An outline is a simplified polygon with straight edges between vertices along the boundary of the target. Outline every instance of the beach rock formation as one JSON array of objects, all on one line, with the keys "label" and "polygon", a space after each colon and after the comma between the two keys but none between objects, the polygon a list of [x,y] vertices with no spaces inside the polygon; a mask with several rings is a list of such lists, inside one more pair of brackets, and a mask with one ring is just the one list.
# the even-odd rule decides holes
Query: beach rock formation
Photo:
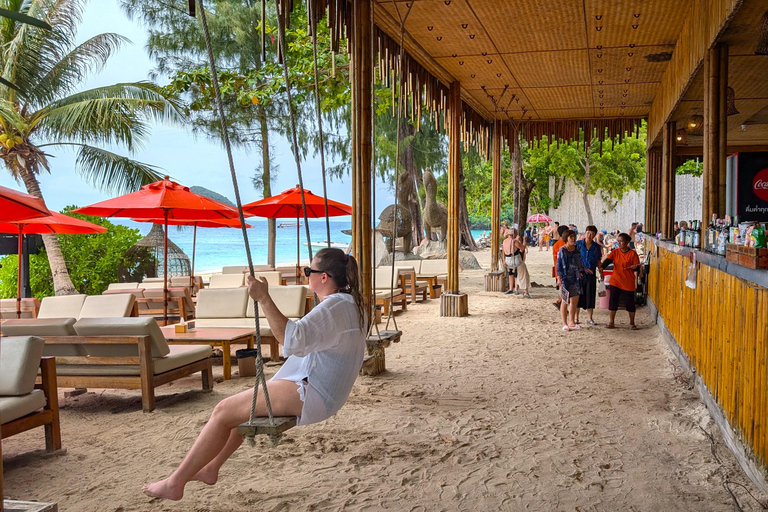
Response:
[{"label": "beach rock formation", "polygon": [[[413,253],[422,259],[447,259],[447,244],[443,241],[431,241],[425,239],[418,247],[414,248]],[[466,270],[473,269],[483,269],[471,251],[459,250],[459,263],[460,267]]]},{"label": "beach rock formation", "polygon": [[440,232],[439,241],[444,243],[447,233],[447,210],[446,206],[436,200],[437,190],[437,185],[436,180],[430,170],[425,170],[423,174],[423,181],[426,193],[423,218],[426,235],[426,240],[433,240],[432,233],[436,234],[438,229]]},{"label": "beach rock formation", "polygon": [[384,209],[379,217],[380,223],[376,228],[383,236],[387,244],[388,251],[393,252],[396,246],[395,239],[402,238],[402,251],[405,253],[410,253],[412,248],[412,218],[408,206],[408,198],[413,188],[413,185],[407,173],[402,173],[398,179],[398,201],[396,205],[389,205]]}]

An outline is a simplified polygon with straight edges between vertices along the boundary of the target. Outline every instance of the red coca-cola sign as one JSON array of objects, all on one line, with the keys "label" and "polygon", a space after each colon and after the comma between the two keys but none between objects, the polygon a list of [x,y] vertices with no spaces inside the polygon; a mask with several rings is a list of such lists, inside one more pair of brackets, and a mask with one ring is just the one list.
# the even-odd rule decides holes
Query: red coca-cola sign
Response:
[{"label": "red coca-cola sign", "polygon": [[761,199],[768,202],[768,168],[764,168],[757,173],[754,178],[752,186],[754,194]]}]

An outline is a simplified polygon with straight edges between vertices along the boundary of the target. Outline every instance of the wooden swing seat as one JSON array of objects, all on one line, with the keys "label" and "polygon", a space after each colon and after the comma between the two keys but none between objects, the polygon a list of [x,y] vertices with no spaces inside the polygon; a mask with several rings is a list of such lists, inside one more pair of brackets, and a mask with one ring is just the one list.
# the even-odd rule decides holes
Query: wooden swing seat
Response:
[{"label": "wooden swing seat", "polygon": [[298,419],[294,416],[288,417],[273,417],[274,422],[274,426],[270,424],[269,417],[262,417],[254,418],[253,422],[247,422],[238,426],[238,434],[245,436],[254,437],[257,435],[277,435],[281,434],[287,430],[296,426]]}]

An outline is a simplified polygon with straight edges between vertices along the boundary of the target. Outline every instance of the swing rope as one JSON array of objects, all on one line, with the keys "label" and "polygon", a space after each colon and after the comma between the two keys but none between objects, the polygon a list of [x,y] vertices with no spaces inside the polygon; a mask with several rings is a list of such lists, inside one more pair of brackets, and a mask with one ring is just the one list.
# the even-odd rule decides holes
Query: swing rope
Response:
[{"label": "swing rope", "polygon": [[[303,182],[303,177],[301,167],[301,160],[299,154],[297,138],[296,116],[292,98],[287,58],[287,49],[285,27],[287,13],[282,11],[281,0],[275,0],[275,5],[277,10],[278,22],[278,48],[279,54],[282,58],[282,63],[290,121],[292,150],[297,169],[300,193],[301,194],[303,214],[309,259],[310,263],[313,257],[313,255],[306,203]],[[298,276],[298,270],[299,262],[297,262],[297,278]]]},{"label": "swing rope", "polygon": [[398,59],[397,107],[396,149],[395,158],[395,197],[392,238],[392,254],[390,288],[390,314],[387,320],[385,330],[389,328],[390,319],[393,321],[395,329],[398,329],[396,319],[394,319],[393,303],[392,298],[394,294],[394,283],[396,279],[399,280],[399,275],[395,275],[395,260],[398,218],[401,218],[399,208],[405,208],[399,204],[399,181],[400,159],[400,133],[403,107],[404,83],[403,55],[404,33],[404,26],[413,6],[414,2],[407,3],[407,12],[403,18],[400,13],[395,0],[392,0],[393,7],[397,13],[400,23],[400,43]]},{"label": "swing rope", "polygon": [[[198,0],[207,53],[210,67],[217,109],[219,113],[221,128],[227,154],[237,207],[242,230],[250,276],[255,276],[252,260],[237,179],[228,132],[228,127],[219,85],[208,25],[203,0]],[[258,302],[254,300],[255,333],[256,343],[256,358],[257,374],[254,386],[254,390],[250,413],[249,423],[253,423],[259,386],[262,387],[270,425],[274,428],[275,422],[263,369],[264,365],[261,342]],[[280,434],[269,435],[272,445],[276,446],[279,441]],[[246,440],[250,446],[255,446],[254,437],[249,435]]]},{"label": "swing rope", "polygon": [[317,18],[314,11],[314,2],[311,0],[307,0],[307,6],[309,17],[310,32],[312,37],[313,55],[314,82],[315,101],[320,153],[323,193],[327,236],[326,240],[328,249],[331,247],[331,243],[330,224],[328,212],[326,169],[324,149],[324,139],[321,108],[320,102],[318,61]]}]

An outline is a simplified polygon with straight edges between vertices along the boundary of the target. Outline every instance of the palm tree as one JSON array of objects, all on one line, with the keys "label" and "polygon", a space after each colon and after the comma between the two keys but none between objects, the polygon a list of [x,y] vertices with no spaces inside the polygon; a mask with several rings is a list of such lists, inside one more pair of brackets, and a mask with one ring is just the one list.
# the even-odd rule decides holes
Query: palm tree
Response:
[{"label": "palm tree", "polygon": [[[156,168],[103,149],[97,145],[120,145],[133,152],[146,139],[151,121],[181,121],[182,113],[177,103],[167,97],[159,87],[149,82],[123,83],[86,90],[77,90],[90,73],[102,69],[109,57],[129,40],[119,35],[108,33],[97,35],[76,46],[75,39],[86,0],[0,0],[0,7],[43,20],[50,25],[51,30],[19,22],[11,18],[0,18],[0,77],[16,86],[0,85],[0,157],[15,180],[23,181],[29,193],[42,198],[38,178],[42,171],[52,172],[44,147],[74,148],[77,152],[76,167],[82,178],[100,189],[115,192],[132,191],[161,177]],[[43,236],[57,294],[75,293],[55,235]]]}]

